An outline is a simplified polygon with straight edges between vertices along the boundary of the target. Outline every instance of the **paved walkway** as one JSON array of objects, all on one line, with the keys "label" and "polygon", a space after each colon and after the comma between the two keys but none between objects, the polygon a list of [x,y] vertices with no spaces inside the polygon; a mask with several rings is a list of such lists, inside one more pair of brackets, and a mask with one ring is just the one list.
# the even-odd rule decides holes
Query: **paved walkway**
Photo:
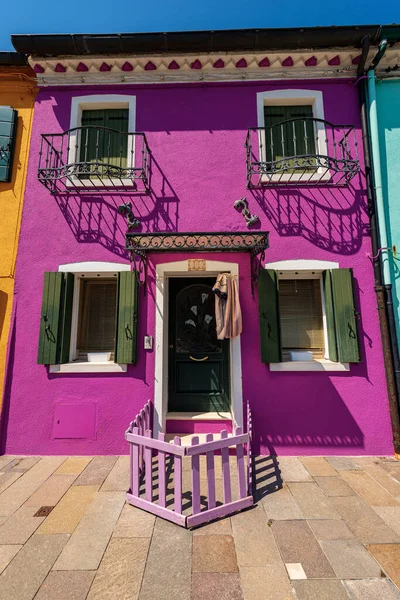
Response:
[{"label": "paved walkway", "polygon": [[[125,504],[124,494],[128,483],[128,457],[0,457],[0,600],[128,600],[381,600],[400,600],[400,498],[400,463],[390,458],[287,458],[256,457],[257,503],[255,508],[192,531],[187,531]],[[47,516],[39,511],[43,507],[54,507]]]}]

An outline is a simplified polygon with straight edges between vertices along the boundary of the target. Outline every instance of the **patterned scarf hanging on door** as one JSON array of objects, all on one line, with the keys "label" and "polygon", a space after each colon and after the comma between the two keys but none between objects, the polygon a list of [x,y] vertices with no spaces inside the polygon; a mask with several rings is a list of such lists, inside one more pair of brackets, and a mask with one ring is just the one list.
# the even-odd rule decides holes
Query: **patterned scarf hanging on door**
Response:
[{"label": "patterned scarf hanging on door", "polygon": [[217,280],[213,288],[215,295],[215,303],[216,325],[217,335],[218,339],[234,338],[241,334],[242,330],[242,318],[236,277],[232,274],[222,273],[218,275]]}]

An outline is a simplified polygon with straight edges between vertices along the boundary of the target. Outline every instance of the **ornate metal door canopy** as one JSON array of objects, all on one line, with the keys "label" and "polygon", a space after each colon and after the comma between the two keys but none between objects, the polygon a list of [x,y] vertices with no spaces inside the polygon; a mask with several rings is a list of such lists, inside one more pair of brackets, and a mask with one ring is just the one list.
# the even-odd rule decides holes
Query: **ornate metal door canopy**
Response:
[{"label": "ornate metal door canopy", "polygon": [[131,259],[135,264],[135,269],[139,274],[142,285],[146,280],[146,272],[147,254],[153,252],[249,252],[251,264],[251,278],[252,286],[257,281],[260,265],[265,255],[265,251],[268,247],[268,232],[210,232],[188,233],[146,233],[142,234],[126,232],[126,248],[131,254]]}]

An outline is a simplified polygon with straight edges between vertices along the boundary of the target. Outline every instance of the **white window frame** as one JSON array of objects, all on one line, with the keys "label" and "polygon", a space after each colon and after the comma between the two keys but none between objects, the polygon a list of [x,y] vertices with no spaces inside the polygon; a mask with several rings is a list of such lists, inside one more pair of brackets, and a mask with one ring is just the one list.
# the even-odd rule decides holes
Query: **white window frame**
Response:
[{"label": "white window frame", "polygon": [[[102,94],[100,95],[89,95],[73,97],[71,103],[70,130],[82,126],[82,114],[83,110],[94,110],[128,108],[128,133],[135,133],[136,129],[136,96],[117,94]],[[80,150],[77,144],[77,132],[71,132],[70,139],[70,146],[68,156],[68,164],[77,162]],[[128,137],[127,154],[127,168],[134,168],[135,160],[135,136]],[[88,181],[75,176],[70,176],[66,181],[66,187],[88,187],[92,188],[93,184]],[[119,183],[119,180],[103,178],[101,186],[114,186]],[[124,187],[134,187],[134,182],[129,179],[122,179]]]},{"label": "white window frame", "polygon": [[265,264],[264,268],[275,270],[278,274],[278,280],[283,279],[319,279],[320,281],[324,337],[325,355],[323,359],[314,359],[311,361],[288,361],[276,363],[269,363],[270,371],[349,371],[350,367],[349,363],[343,363],[329,360],[329,351],[327,321],[326,316],[322,277],[323,271],[335,269],[339,268],[339,263],[331,261],[309,260],[300,259],[302,260],[290,260],[274,262]]},{"label": "white window frame", "polygon": [[80,285],[81,279],[92,279],[109,278],[112,276],[117,276],[119,272],[132,270],[129,264],[93,261],[89,262],[74,263],[59,265],[58,270],[60,272],[74,273],[74,283],[71,332],[69,363],[49,365],[49,373],[82,373],[127,372],[127,364],[115,363],[113,360],[106,363],[84,362],[76,362],[77,350],[78,324],[79,316]]},{"label": "white window frame", "polygon": [[[259,150],[261,163],[266,161],[265,149],[266,147],[264,106],[312,105],[313,117],[324,120],[323,96],[322,91],[298,89],[285,89],[257,93],[257,115],[259,131]],[[286,181],[295,182],[300,180],[305,183],[315,181],[330,181],[331,175],[322,167],[318,167],[316,172],[304,174],[280,174],[271,176],[263,174],[261,178],[261,182],[271,182],[278,181],[282,183]],[[323,155],[327,155],[326,131],[324,123],[317,121],[315,125],[318,141],[318,146],[319,154]]]}]

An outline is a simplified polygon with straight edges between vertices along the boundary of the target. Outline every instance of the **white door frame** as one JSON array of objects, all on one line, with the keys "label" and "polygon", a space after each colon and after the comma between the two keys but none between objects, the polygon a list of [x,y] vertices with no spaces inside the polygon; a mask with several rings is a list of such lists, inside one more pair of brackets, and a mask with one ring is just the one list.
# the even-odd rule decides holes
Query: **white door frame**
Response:
[{"label": "white door frame", "polygon": [[[187,260],[158,264],[156,268],[156,304],[155,363],[154,424],[153,428],[155,437],[160,432],[165,432],[168,401],[168,283],[169,277],[205,277],[216,276],[221,272],[229,272],[237,276],[239,285],[239,268],[238,263],[206,260],[206,271],[189,271],[189,261]],[[231,409],[233,425],[237,427],[243,427],[243,406],[242,383],[241,351],[240,336],[230,340],[230,387]]]}]

